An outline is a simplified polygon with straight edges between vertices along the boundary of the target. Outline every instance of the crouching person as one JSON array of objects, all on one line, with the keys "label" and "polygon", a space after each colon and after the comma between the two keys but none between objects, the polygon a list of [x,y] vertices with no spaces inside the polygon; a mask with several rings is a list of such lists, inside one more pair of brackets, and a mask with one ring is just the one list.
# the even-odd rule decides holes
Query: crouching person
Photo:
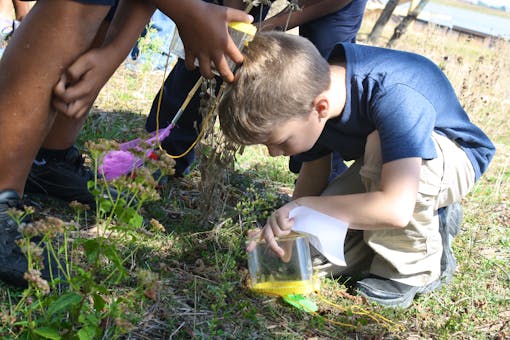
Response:
[{"label": "crouching person", "polygon": [[[384,306],[408,308],[416,295],[430,292],[451,280],[456,265],[450,242],[460,228],[462,212],[459,202],[470,190],[486,169],[496,150],[485,133],[470,121],[447,78],[432,61],[412,53],[346,43],[337,44],[326,61],[307,39],[278,32],[259,33],[244,50],[244,63],[237,71],[234,84],[229,84],[218,108],[221,127],[226,136],[242,145],[265,144],[271,156],[292,155],[303,161],[291,202],[276,210],[269,218],[261,234],[278,254],[283,255],[283,251],[276,245],[275,238],[289,233],[294,225],[288,214],[295,206],[306,206],[348,223],[349,229],[344,247],[347,267],[330,267],[331,272],[356,276],[357,293]],[[331,153],[337,151],[346,160],[354,161],[348,170],[328,184],[331,168]]]}]

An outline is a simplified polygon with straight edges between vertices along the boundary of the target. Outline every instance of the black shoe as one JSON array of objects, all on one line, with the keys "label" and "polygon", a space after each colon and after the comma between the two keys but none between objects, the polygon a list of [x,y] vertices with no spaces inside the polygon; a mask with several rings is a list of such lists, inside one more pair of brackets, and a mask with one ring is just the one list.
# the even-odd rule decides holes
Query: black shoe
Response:
[{"label": "black shoe", "polygon": [[[28,263],[26,258],[17,244],[16,240],[23,238],[18,230],[18,225],[8,214],[9,209],[23,210],[22,203],[17,193],[12,190],[4,190],[0,192],[0,280],[15,286],[22,287],[27,287],[27,281],[23,278],[28,269]],[[51,277],[49,269],[50,267],[48,262],[47,253],[43,251],[43,262],[44,268],[41,273],[42,278],[49,281]],[[56,264],[51,266],[55,278],[59,275]],[[41,240],[31,239],[36,243]],[[25,218],[24,223],[29,221]],[[42,244],[38,246],[44,248]]]},{"label": "black shoe", "polygon": [[94,174],[91,169],[85,166],[83,157],[77,148],[74,146],[67,150],[62,160],[61,159],[46,157],[38,161],[34,161],[25,186],[25,192],[29,194],[42,194],[52,196],[70,202],[75,200],[93,207],[95,203],[95,199],[88,189],[87,182],[94,179]]},{"label": "black shoe", "polygon": [[445,284],[452,280],[456,267],[456,259],[451,245],[454,237],[459,233],[461,224],[462,223],[463,213],[461,205],[457,202],[438,210],[439,222],[439,231],[441,235],[443,250],[441,260],[441,279]]},{"label": "black shoe", "polygon": [[374,275],[370,276],[357,282],[356,287],[359,294],[369,300],[387,307],[407,309],[412,303],[416,295],[421,294],[429,293],[437,289],[441,286],[441,282],[439,279],[425,286],[412,286],[389,279]]}]

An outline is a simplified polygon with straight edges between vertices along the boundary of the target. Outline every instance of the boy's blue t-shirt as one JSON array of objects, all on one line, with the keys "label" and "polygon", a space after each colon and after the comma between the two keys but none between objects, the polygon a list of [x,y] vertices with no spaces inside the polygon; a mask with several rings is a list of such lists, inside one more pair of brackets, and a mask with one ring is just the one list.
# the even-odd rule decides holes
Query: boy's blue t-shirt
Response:
[{"label": "boy's blue t-shirt", "polygon": [[315,146],[310,150],[297,156],[302,161],[314,160],[337,150],[345,160],[356,160],[363,156],[367,136],[376,129],[380,134],[383,163],[410,157],[420,157],[424,159],[434,159],[437,155],[431,136],[434,131],[456,141],[466,153],[473,165],[476,180],[485,171],[495,152],[495,147],[483,131],[472,123],[463,109],[449,81],[440,69],[431,61],[417,54],[375,47],[344,43],[336,46],[331,55],[345,56],[346,66],[346,105],[341,115],[328,121]]}]

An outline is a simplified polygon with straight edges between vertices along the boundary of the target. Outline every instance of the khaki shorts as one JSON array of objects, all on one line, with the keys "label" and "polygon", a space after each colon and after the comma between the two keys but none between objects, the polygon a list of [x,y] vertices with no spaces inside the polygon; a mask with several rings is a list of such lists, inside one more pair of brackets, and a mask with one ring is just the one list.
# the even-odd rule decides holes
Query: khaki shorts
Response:
[{"label": "khaki shorts", "polygon": [[[454,142],[434,132],[432,136],[437,152],[437,158],[430,160],[423,160],[422,164],[418,194],[413,216],[408,226],[402,229],[389,229],[373,231],[349,230],[344,247],[347,267],[331,270],[337,273],[370,273],[414,286],[423,286],[439,278],[442,249],[442,242],[439,230],[438,209],[459,201],[471,190],[476,179],[472,165],[464,151]],[[374,191],[379,189],[382,165],[381,149],[378,132],[376,131],[368,136],[363,159],[354,162],[352,166],[328,185],[322,195],[339,195]]]}]

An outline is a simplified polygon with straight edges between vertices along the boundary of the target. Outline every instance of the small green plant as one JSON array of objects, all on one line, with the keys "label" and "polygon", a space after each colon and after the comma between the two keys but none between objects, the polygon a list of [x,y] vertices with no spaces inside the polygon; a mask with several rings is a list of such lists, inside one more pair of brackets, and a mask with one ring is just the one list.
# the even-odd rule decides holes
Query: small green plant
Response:
[{"label": "small green plant", "polygon": [[[138,250],[136,241],[145,222],[140,212],[145,203],[160,199],[156,188],[159,182],[151,176],[157,169],[160,176],[172,171],[173,161],[157,152],[152,153],[143,166],[134,170],[128,175],[109,181],[98,175],[98,163],[109,148],[116,147],[115,143],[99,143],[89,145],[95,165],[96,179],[89,183],[89,188],[96,198],[95,220],[96,224],[94,233],[85,233],[79,230],[81,221],[86,220],[89,207],[77,202],[70,203],[75,212],[75,220],[67,224],[58,218],[47,217],[28,224],[23,222],[34,209],[26,208],[24,212],[12,211],[11,216],[18,224],[23,237],[17,242],[28,261],[28,269],[24,276],[29,286],[13,298],[8,313],[2,313],[0,335],[4,338],[43,339],[58,339],[67,338],[90,339],[117,337],[132,328],[125,316],[126,303],[135,299],[156,299],[159,279],[148,270],[133,270],[136,264],[130,262]],[[134,296],[123,298],[115,294],[115,286],[129,284],[130,279],[135,279]],[[152,230],[162,230],[157,221],[153,220],[150,224]],[[42,270],[49,271],[51,279],[47,281],[41,277]],[[51,259],[47,264],[51,268],[44,268],[43,257]]]},{"label": "small green plant", "polygon": [[138,45],[140,56],[143,56],[144,61],[142,65],[142,70],[146,72],[152,68],[155,62],[157,57],[161,55],[161,51],[165,48],[163,39],[156,36],[157,30],[150,25],[146,26],[146,32],[144,36],[138,39]]}]

